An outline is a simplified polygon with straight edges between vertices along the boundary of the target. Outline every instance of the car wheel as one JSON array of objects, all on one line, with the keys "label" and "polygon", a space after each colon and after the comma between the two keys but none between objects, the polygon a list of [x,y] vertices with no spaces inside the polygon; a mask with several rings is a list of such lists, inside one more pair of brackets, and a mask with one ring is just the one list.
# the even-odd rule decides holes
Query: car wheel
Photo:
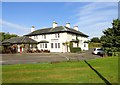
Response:
[{"label": "car wheel", "polygon": [[102,53],[99,52],[96,54],[100,55]]}]

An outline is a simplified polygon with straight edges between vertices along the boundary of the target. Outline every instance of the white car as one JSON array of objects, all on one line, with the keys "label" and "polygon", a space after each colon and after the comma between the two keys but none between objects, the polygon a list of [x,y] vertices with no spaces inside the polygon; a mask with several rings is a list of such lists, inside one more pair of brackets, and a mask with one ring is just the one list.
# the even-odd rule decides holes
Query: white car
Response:
[{"label": "white car", "polygon": [[92,53],[96,55],[101,55],[105,54],[104,50],[101,48],[95,48],[93,52]]}]

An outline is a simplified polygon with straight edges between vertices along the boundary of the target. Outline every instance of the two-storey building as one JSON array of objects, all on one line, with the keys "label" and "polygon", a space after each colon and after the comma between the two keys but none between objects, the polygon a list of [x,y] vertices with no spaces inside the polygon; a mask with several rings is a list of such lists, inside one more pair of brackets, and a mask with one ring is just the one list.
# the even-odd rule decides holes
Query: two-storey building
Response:
[{"label": "two-storey building", "polygon": [[58,26],[56,22],[53,22],[53,26],[49,28],[45,28],[37,30],[36,31],[34,26],[32,26],[31,31],[32,32],[26,35],[27,36],[28,36],[33,39],[37,41],[38,42],[40,43],[37,46],[39,50],[50,50],[50,52],[70,52],[69,43],[72,42],[73,42],[73,47],[79,47],[83,50],[88,50],[88,43],[85,42],[88,41],[88,35],[84,34],[78,30],[78,26],[74,26],[73,28],[70,27],[70,23],[66,23],[66,26]]}]

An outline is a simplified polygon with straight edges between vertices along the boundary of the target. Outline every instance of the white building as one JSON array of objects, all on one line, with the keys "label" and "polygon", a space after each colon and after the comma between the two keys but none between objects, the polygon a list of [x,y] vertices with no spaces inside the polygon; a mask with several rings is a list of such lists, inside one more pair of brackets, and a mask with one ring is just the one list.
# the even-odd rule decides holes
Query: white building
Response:
[{"label": "white building", "polygon": [[73,47],[79,47],[83,50],[88,50],[88,43],[85,42],[88,41],[88,36],[85,34],[84,34],[78,30],[78,26],[74,26],[73,29],[70,27],[70,23],[66,23],[66,26],[58,26],[56,22],[53,22],[53,26],[49,28],[39,29],[40,30],[35,30],[35,28],[33,25],[31,29],[32,32],[26,35],[35,40],[40,43],[37,46],[39,50],[50,50],[50,52],[70,52],[70,48],[69,46],[70,42],[73,42]]}]

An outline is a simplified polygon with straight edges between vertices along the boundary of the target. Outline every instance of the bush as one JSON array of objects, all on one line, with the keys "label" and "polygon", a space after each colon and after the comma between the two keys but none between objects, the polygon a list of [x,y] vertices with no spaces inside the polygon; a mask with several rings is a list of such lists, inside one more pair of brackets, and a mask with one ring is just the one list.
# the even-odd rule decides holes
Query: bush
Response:
[{"label": "bush", "polygon": [[101,43],[97,43],[91,42],[89,44],[89,48],[101,47],[102,46]]},{"label": "bush", "polygon": [[79,47],[73,47],[73,42],[70,42],[69,48],[70,46],[70,52],[74,53],[81,52],[81,48]]},{"label": "bush", "polygon": [[71,48],[70,52],[71,51],[73,53],[81,52],[81,48],[79,47],[74,47],[76,48]]}]

